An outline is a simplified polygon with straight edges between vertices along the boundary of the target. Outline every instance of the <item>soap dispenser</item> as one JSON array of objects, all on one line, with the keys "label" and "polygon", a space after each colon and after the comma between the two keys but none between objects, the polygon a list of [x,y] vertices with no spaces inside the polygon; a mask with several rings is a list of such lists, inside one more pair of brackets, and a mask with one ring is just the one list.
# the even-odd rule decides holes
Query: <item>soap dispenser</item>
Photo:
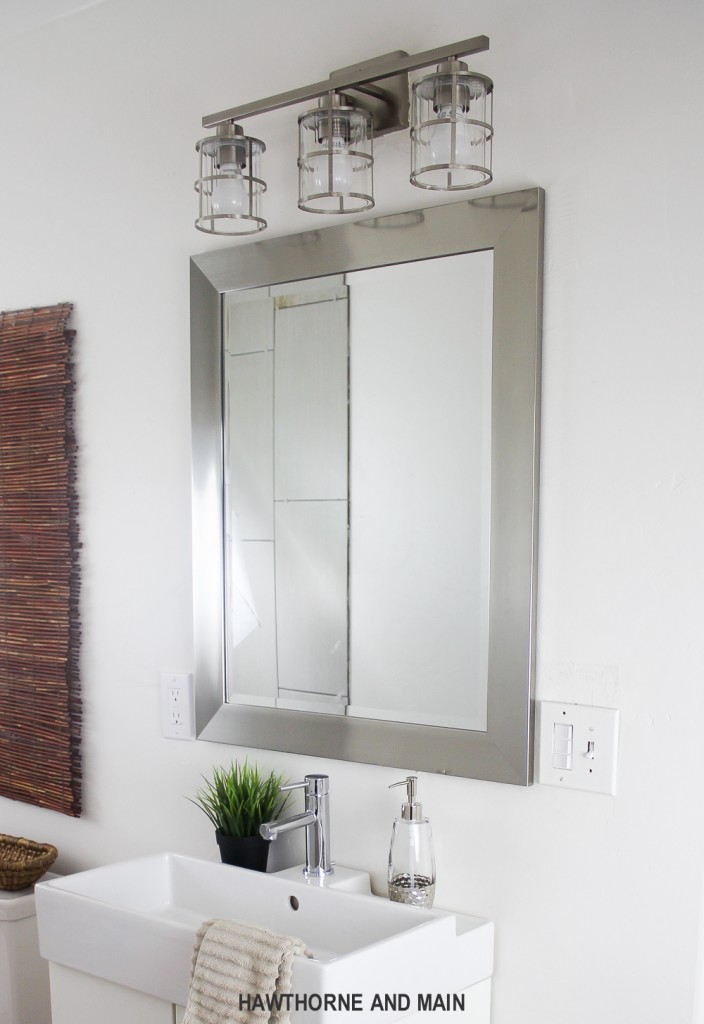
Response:
[{"label": "soap dispenser", "polygon": [[389,898],[393,901],[421,907],[432,907],[436,880],[431,826],[429,820],[422,816],[422,807],[416,800],[417,777],[412,775],[403,780],[388,787],[407,786],[407,800],[402,804],[401,817],[394,820],[389,856],[388,881]]}]

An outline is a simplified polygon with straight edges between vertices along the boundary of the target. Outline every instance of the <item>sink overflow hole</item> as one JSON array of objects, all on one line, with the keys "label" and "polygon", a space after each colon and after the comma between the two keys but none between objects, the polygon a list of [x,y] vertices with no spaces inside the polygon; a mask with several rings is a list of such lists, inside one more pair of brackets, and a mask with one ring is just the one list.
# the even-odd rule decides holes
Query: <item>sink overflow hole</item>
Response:
[{"label": "sink overflow hole", "polygon": [[298,898],[294,896],[289,896],[289,904],[293,911],[297,911],[300,905]]}]

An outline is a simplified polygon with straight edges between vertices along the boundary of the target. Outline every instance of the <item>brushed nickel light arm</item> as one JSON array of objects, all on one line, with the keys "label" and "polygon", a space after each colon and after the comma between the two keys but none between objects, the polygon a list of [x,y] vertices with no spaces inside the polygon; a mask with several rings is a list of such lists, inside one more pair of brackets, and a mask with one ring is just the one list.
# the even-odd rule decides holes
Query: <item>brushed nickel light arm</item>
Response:
[{"label": "brushed nickel light arm", "polygon": [[[333,71],[326,80],[246,104],[207,115],[202,120],[203,128],[211,128],[227,121],[238,122],[248,117],[315,99],[333,91],[359,91],[369,102],[369,111],[374,118],[374,131],[377,136],[408,127],[408,73],[425,67],[489,50],[489,37],[482,35],[411,55],[399,50]],[[377,111],[376,107],[386,108],[385,112]],[[363,99],[359,105],[367,106]]]}]

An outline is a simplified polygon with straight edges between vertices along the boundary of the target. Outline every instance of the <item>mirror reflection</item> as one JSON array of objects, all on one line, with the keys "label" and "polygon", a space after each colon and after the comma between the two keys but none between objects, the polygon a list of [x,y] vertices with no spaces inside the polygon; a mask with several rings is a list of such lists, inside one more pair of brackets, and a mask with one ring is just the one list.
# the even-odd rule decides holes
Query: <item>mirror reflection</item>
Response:
[{"label": "mirror reflection", "polygon": [[230,293],[225,300],[223,351],[227,594],[226,692],[231,703],[479,730],[486,729],[491,469],[491,324],[493,257],[489,251],[371,269],[327,278]]}]

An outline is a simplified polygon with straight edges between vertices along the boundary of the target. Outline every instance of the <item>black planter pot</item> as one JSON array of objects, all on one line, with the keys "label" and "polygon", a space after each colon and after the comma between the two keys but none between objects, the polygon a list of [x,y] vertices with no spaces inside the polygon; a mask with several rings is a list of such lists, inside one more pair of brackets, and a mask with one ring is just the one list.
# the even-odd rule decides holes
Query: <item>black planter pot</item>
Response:
[{"label": "black planter pot", "polygon": [[238,837],[226,835],[216,831],[216,838],[220,851],[222,862],[266,873],[270,843],[259,835],[248,837]]}]

